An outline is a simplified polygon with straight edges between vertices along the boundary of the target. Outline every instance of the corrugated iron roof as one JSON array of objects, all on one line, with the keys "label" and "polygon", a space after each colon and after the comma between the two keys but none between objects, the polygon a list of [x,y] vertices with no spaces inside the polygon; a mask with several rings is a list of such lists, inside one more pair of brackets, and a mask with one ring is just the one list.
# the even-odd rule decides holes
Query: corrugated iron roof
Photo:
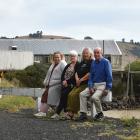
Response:
[{"label": "corrugated iron roof", "polygon": [[[82,53],[82,49],[86,47],[89,47],[93,49],[97,47],[99,47],[103,48],[103,40],[84,40],[66,39],[58,39],[53,40],[43,39],[0,39],[0,50],[9,50],[9,46],[17,46],[17,50],[20,51],[30,51],[37,55],[38,54],[52,54],[56,51],[60,51],[65,54],[69,54],[70,49],[71,50],[75,50],[80,54]],[[118,55],[122,55],[122,54],[118,46],[114,40],[105,40],[104,43],[104,54]]]}]

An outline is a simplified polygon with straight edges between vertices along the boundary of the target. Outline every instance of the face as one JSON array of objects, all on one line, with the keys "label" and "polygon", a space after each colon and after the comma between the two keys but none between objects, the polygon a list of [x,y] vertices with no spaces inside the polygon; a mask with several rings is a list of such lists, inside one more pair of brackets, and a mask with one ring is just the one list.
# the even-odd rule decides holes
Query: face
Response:
[{"label": "face", "polygon": [[71,63],[76,63],[77,61],[77,56],[73,55],[71,55],[70,58]]},{"label": "face", "polygon": [[94,56],[96,60],[98,60],[102,57],[102,53],[101,50],[97,49],[95,49],[94,52]]},{"label": "face", "polygon": [[91,56],[91,55],[88,49],[84,49],[82,54],[83,56],[83,60],[89,60]]},{"label": "face", "polygon": [[59,54],[55,54],[53,58],[54,63],[57,64],[61,61],[61,55]]}]

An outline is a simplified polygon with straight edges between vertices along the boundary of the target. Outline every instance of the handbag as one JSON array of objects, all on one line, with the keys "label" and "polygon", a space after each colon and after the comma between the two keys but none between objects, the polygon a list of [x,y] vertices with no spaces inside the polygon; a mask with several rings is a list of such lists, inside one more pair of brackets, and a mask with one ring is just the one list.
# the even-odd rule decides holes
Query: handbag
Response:
[{"label": "handbag", "polygon": [[41,103],[47,103],[48,95],[48,88],[46,88],[43,93],[41,99]]}]

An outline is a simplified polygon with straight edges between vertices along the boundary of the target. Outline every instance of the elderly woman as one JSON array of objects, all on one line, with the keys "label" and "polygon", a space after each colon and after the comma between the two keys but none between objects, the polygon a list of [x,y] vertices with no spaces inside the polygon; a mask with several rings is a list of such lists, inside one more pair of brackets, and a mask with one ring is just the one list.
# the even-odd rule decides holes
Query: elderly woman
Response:
[{"label": "elderly woman", "polygon": [[73,88],[75,84],[75,68],[78,63],[77,61],[78,59],[78,54],[75,50],[71,50],[73,51],[70,51],[70,63],[68,64],[67,65],[64,70],[61,77],[62,86],[61,95],[60,102],[57,108],[56,109],[55,114],[50,118],[54,119],[58,119],[61,117],[59,116],[62,110],[64,110],[64,112],[67,112],[66,107],[67,109],[67,98],[69,93]]},{"label": "elderly woman", "polygon": [[46,113],[49,106],[54,107],[58,106],[60,100],[61,90],[61,76],[64,69],[66,65],[66,62],[63,60],[62,62],[62,54],[59,52],[55,52],[53,55],[53,62],[48,71],[46,77],[44,81],[44,84],[48,92],[46,93],[48,93],[47,98],[47,103],[43,103],[43,105],[47,106],[46,109],[46,111],[42,111],[36,114],[33,114],[37,117],[41,117],[46,116]]},{"label": "elderly woman", "polygon": [[75,71],[76,72],[75,75],[76,85],[69,94],[68,97],[68,108],[67,106],[68,111],[66,117],[65,115],[65,119],[72,119],[75,113],[76,114],[77,114],[79,110],[80,106],[79,96],[80,92],[84,90],[87,86],[89,76],[90,68],[92,60],[92,55],[93,53],[91,49],[89,48],[84,48],[82,54],[82,59],[80,63],[76,66]]}]

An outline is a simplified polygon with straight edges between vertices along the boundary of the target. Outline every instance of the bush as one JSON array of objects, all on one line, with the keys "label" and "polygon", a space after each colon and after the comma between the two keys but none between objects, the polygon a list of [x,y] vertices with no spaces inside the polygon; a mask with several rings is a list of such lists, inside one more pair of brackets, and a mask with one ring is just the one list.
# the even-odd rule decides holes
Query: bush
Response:
[{"label": "bush", "polygon": [[[140,87],[139,88],[140,80],[140,74],[134,74],[133,78],[134,80],[134,91],[137,93],[139,93]],[[130,70],[133,71],[140,71],[140,61],[135,61],[131,63],[130,66]],[[128,64],[126,67],[126,70],[128,70]]]},{"label": "bush", "polygon": [[[140,61],[135,61],[131,63],[130,66],[130,70],[133,71],[140,71]],[[128,70],[128,66],[130,65],[127,65],[125,69]]]},{"label": "bush", "polygon": [[24,70],[16,71],[8,72],[5,74],[5,78],[10,81],[13,81],[11,80],[16,79],[20,81],[20,82],[19,86],[26,87],[32,87],[36,88],[39,87],[43,87],[43,84],[42,84],[46,74],[49,67],[49,65],[35,63],[33,66],[30,66],[28,67]]}]

